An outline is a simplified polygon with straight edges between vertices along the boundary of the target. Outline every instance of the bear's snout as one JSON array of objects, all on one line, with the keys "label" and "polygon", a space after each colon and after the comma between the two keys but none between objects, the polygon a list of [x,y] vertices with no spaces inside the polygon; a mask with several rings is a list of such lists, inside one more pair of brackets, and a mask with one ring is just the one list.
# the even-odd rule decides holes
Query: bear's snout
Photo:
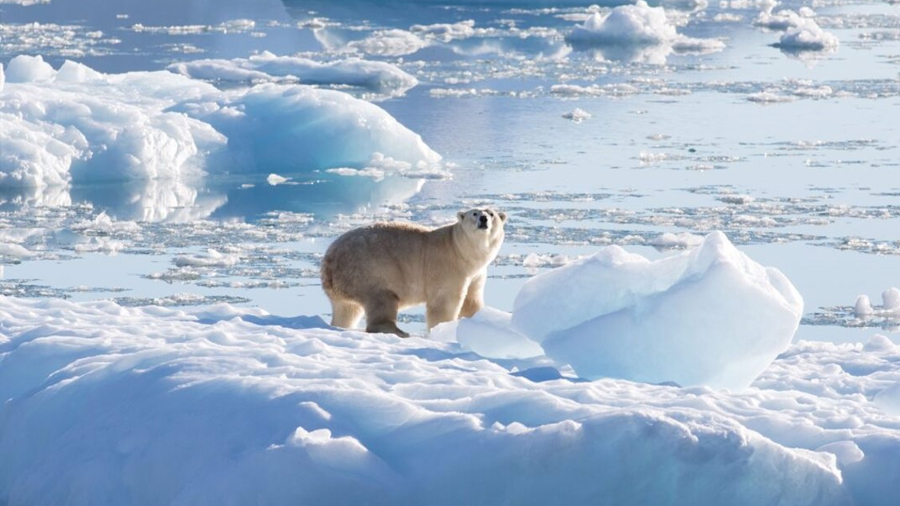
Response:
[{"label": "bear's snout", "polygon": [[479,218],[479,228],[487,228],[488,219],[486,215],[481,215]]}]

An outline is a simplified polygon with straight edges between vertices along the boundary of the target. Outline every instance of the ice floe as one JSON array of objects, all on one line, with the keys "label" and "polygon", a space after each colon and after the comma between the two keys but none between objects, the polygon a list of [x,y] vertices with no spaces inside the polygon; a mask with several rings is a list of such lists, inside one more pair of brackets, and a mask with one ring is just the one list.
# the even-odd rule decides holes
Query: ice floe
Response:
[{"label": "ice floe", "polygon": [[278,56],[268,51],[248,57],[228,60],[216,59],[193,60],[169,65],[169,70],[192,78],[216,81],[253,82],[288,82],[293,81],[311,85],[344,86],[358,87],[376,93],[391,96],[401,95],[419,83],[415,78],[397,67],[389,63],[367,61],[354,58],[323,63],[305,58],[292,56]]},{"label": "ice floe", "polygon": [[891,505],[900,450],[900,423],[891,410],[900,371],[900,348],[883,337],[865,346],[804,342],[790,347],[752,386],[737,393],[703,387],[682,388],[610,379],[584,382],[540,362],[489,360],[448,343],[328,330],[320,318],[276,316],[226,305],[189,311],[153,307],[132,309],[110,302],[31,301],[1,297],[0,302],[0,397],[5,405],[0,423],[0,495],[12,505],[63,501],[72,506],[129,502],[210,505],[229,501],[284,505],[302,502],[393,504],[493,504],[507,500],[520,504],[581,503],[600,496],[647,503],[760,505]]}]

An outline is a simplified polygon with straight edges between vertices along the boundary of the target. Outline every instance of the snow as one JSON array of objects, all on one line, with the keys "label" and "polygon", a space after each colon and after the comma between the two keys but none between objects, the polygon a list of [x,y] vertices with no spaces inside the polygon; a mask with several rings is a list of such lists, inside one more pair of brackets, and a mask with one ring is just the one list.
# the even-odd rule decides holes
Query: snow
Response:
[{"label": "snow", "polygon": [[[373,157],[392,159],[424,171],[438,166],[441,157],[380,107],[342,92],[299,85],[267,84],[223,91],[207,83],[164,71],[103,74],[68,60],[55,72],[41,57],[17,56],[8,63],[0,106],[0,131],[4,143],[0,159],[0,187],[40,187],[88,182],[166,179],[173,180],[197,177],[208,171],[277,172],[287,173],[341,167],[364,168]],[[273,65],[284,60],[264,56],[260,57]]]},{"label": "snow", "polygon": [[798,292],[780,270],[762,267],[734,247],[722,233],[708,234],[700,245],[683,253],[653,261],[611,245],[596,254],[527,280],[515,300],[512,321],[513,329],[540,343],[549,357],[572,366],[579,376],[590,378],[613,377],[655,383],[673,382],[682,385],[706,385],[729,388],[745,388],[788,346],[802,316],[803,302]]},{"label": "snow", "polygon": [[240,82],[282,81],[295,79],[304,84],[317,85],[343,85],[359,87],[376,93],[394,96],[399,96],[418,84],[415,78],[390,63],[366,61],[357,58],[321,63],[306,58],[290,56],[279,56],[267,51],[247,58],[238,58],[229,60],[215,59],[205,59],[169,64],[169,70],[192,78],[206,80]]},{"label": "snow", "polygon": [[892,501],[900,455],[900,418],[885,413],[876,401],[900,379],[900,346],[864,350],[861,346],[803,342],[791,347],[749,388],[737,393],[703,387],[682,388],[610,379],[581,383],[544,365],[521,370],[438,341],[331,330],[319,318],[271,316],[259,310],[222,305],[191,312],[154,307],[126,308],[107,301],[79,303],[0,297],[0,399],[4,400],[0,429],[0,497],[8,504],[273,504],[584,504],[600,497],[627,504],[693,504],[888,505]]}]

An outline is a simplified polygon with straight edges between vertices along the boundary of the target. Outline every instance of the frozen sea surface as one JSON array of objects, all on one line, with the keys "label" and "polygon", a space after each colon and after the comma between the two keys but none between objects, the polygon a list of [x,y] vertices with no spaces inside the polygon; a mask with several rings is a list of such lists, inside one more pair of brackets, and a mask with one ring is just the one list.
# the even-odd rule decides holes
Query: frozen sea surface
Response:
[{"label": "frozen sea surface", "polygon": [[[437,1],[163,0],[156,2],[85,0],[0,0],[0,456],[0,504],[140,504],[309,503],[438,504],[580,504],[600,496],[618,504],[676,504],[895,505],[900,477],[900,315],[895,288],[900,282],[900,5],[879,0],[701,1]],[[620,247],[654,265],[674,265],[713,232],[722,232],[741,255],[784,274],[804,301],[776,336],[769,321],[757,322],[770,342],[748,388],[691,386],[699,343],[696,325],[685,330],[687,357],[666,364],[662,381],[599,371],[591,342],[568,337],[552,354],[511,327],[516,297],[535,275],[575,270],[605,246]],[[406,340],[327,328],[330,307],[319,286],[318,265],[329,243],[347,229],[381,219],[443,225],[460,209],[488,203],[509,213],[506,242],[490,272],[485,298],[491,309],[426,338],[421,308],[401,314],[401,325],[420,337]],[[716,332],[728,336],[733,314],[704,314],[704,300],[745,312],[766,306],[757,299],[728,299],[736,284],[685,278],[663,293],[628,302],[626,313],[570,314],[571,325],[613,321],[625,336],[647,322],[669,325],[654,296],[712,321]],[[651,356],[625,344],[618,355],[652,371]],[[660,269],[627,287],[651,286]]]}]

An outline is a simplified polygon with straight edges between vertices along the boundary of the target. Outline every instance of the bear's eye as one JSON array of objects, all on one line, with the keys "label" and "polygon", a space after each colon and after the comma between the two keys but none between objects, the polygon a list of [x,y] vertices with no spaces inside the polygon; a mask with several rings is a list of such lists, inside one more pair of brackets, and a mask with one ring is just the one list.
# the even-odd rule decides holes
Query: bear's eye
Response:
[{"label": "bear's eye", "polygon": [[494,216],[494,213],[491,211],[487,211],[487,214],[492,217]]}]

